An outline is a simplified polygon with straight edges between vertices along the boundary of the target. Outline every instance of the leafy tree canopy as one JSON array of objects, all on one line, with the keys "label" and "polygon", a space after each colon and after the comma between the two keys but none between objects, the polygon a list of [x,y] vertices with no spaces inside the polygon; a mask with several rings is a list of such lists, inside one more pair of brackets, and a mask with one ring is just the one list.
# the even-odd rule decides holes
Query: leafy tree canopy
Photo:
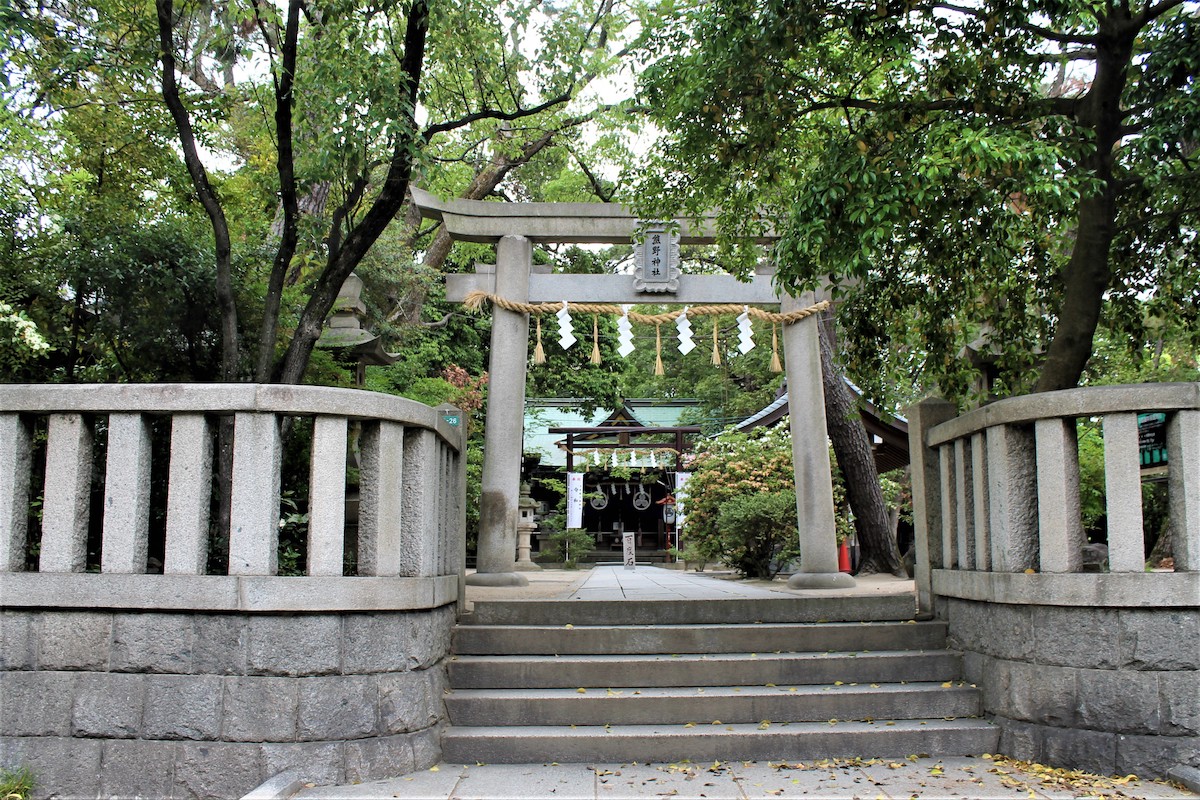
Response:
[{"label": "leafy tree canopy", "polygon": [[720,206],[727,248],[745,268],[758,254],[740,242],[772,226],[781,238],[774,252],[781,283],[792,289],[813,288],[828,276],[844,299],[839,313],[854,379],[876,397],[890,397],[889,388],[933,383],[956,397],[968,392],[968,374],[959,350],[973,342],[999,351],[1003,391],[1065,388],[1081,380],[1101,321],[1142,348],[1147,320],[1168,321],[1197,336],[1200,190],[1195,171],[1200,129],[1198,16],[1195,4],[1176,0],[1131,3],[1030,0],[1015,2],[717,0],[685,7],[659,32],[657,58],[641,78],[642,100],[664,131],[654,164],[636,192],[644,213],[660,216]]},{"label": "leafy tree canopy", "polygon": [[136,229],[167,221],[190,231],[186,245],[209,265],[206,331],[223,379],[299,381],[344,277],[361,266],[379,319],[406,325],[418,321],[427,281],[404,266],[440,272],[450,247],[438,243],[435,228],[403,212],[409,185],[416,180],[440,194],[485,197],[499,190],[512,171],[542,156],[553,166],[544,170],[570,185],[566,172],[590,158],[579,130],[614,112],[586,87],[624,67],[623,54],[638,46],[640,6],[570,2],[544,6],[514,2],[400,2],[156,0],[152,5],[116,1],[17,3],[3,5],[4,85],[0,86],[6,135],[0,142],[0,182],[6,190],[0,213],[17,233],[6,254],[4,292],[21,308],[26,290],[18,263],[47,241],[67,238],[78,220],[87,228]]}]

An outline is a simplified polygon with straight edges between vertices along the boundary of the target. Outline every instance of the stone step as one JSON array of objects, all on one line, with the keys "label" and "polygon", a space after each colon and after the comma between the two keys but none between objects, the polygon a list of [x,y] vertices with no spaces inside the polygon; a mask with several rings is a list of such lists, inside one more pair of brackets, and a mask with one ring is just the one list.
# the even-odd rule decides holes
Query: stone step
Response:
[{"label": "stone step", "polygon": [[854,683],[941,682],[958,679],[961,669],[960,654],[945,650],[809,653],[758,653],[639,655],[526,655],[522,656],[454,655],[449,664],[450,685],[456,689],[495,688],[622,688],[699,686],[793,686],[817,684]]},{"label": "stone step", "polygon": [[852,596],[846,597],[793,597],[780,594],[778,599],[743,597],[698,600],[504,600],[475,602],[473,613],[463,617],[459,625],[683,625],[740,623],[902,621],[913,619],[917,613],[915,595]]},{"label": "stone step", "polygon": [[603,763],[762,760],[796,761],[840,757],[865,757],[900,758],[918,753],[943,757],[973,755],[997,750],[999,729],[980,719],[930,720],[876,720],[872,722],[802,722],[774,724],[668,725],[448,727],[442,741],[443,760],[448,763],[560,763],[593,762]]},{"label": "stone step", "polygon": [[698,725],[750,723],[846,720],[947,718],[972,717],[981,713],[980,693],[969,685],[923,682],[904,684],[851,684],[816,686],[679,687],[627,689],[593,689],[581,692],[577,689],[457,689],[445,696],[450,722],[454,726],[662,725],[694,723]]},{"label": "stone step", "polygon": [[939,649],[945,647],[946,623],[941,621],[918,622],[786,623],[701,625],[577,625],[565,626],[501,625],[470,625],[457,627],[454,636],[454,652],[461,654],[662,654],[751,652],[799,652],[922,649]]}]

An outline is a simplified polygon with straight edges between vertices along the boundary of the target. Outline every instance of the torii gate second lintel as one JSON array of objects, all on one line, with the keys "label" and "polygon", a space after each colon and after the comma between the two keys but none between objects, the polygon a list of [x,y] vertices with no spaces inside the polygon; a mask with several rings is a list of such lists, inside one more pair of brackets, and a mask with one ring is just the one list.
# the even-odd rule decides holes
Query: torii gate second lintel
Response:
[{"label": "torii gate second lintel", "polygon": [[[637,292],[629,275],[559,275],[534,273],[531,241],[630,243],[640,227],[638,221],[622,208],[604,204],[505,204],[458,200],[445,203],[416,188],[412,197],[425,216],[442,220],[453,239],[497,242],[497,261],[494,270],[448,277],[447,300],[462,301],[470,291],[481,290],[520,303],[585,299],[590,302],[697,304],[701,303],[780,304],[783,313],[804,309],[817,299],[810,293],[799,298],[777,294],[768,272],[745,283],[727,275],[681,277],[678,290],[668,295]],[[467,581],[475,585],[525,585],[528,579],[515,570],[520,461],[522,450],[526,368],[528,357],[528,315],[493,306],[477,570]],[[838,572],[832,489],[820,364],[818,318],[814,315],[784,327],[782,339],[788,380],[801,555],[800,571],[789,580],[790,588],[845,588],[855,585],[851,576]],[[692,232],[681,222],[681,241],[700,243],[711,241],[711,231]]]}]

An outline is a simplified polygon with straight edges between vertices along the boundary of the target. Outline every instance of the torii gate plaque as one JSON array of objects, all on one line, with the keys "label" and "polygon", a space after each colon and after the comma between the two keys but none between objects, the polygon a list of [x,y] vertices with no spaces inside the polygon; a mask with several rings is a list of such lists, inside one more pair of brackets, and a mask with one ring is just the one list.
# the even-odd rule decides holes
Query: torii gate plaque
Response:
[{"label": "torii gate plaque", "polygon": [[[632,275],[541,275],[532,271],[533,242],[628,244],[639,231],[639,220],[623,207],[611,204],[563,203],[499,203],[465,200],[445,202],[420,189],[413,189],[413,201],[424,217],[440,220],[452,239],[497,244],[495,269],[480,268],[476,275],[447,275],[447,301],[462,302],[471,291],[483,291],[519,303],[559,302],[579,297],[595,303],[708,304],[780,305],[784,313],[808,307],[817,299],[811,293],[797,298],[776,293],[767,274],[744,283],[728,275],[678,275],[678,285],[665,295],[659,287],[636,286]],[[466,580],[473,585],[521,586],[528,580],[515,570],[519,488],[529,327],[529,316],[493,305],[477,572]],[[800,571],[789,580],[790,588],[843,588],[855,585],[851,576],[838,572],[831,476],[822,388],[817,315],[783,327],[783,344],[788,382],[801,556]],[[709,244],[715,240],[711,225],[695,226],[679,221],[679,241],[683,244]]]}]

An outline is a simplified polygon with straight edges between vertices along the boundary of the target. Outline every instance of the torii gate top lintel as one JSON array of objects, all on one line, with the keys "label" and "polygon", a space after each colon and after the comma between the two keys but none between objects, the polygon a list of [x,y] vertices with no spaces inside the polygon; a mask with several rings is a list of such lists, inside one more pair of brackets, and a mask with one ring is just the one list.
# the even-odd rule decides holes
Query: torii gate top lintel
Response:
[{"label": "torii gate top lintel", "polygon": [[[627,244],[631,242],[639,227],[639,220],[626,206],[609,203],[503,203],[458,199],[445,201],[422,189],[413,187],[411,191],[414,203],[424,218],[441,221],[452,238],[458,241],[492,243],[507,235],[520,235],[538,243]],[[697,225],[689,220],[678,220],[680,244],[712,244],[716,241],[715,215],[708,214]],[[758,240],[764,243],[774,241],[773,235]]]},{"label": "torii gate top lintel", "polygon": [[[458,241],[494,243],[507,236],[520,236],[535,242],[629,244],[638,230],[640,221],[622,205],[598,203],[501,203],[467,200],[443,201],[423,189],[412,188],[413,200],[425,218],[440,220],[451,237]],[[666,295],[636,291],[632,277],[611,275],[551,275],[526,267],[524,298],[511,298],[532,302],[559,302],[569,295],[601,303],[679,303],[683,304],[732,303],[764,305],[779,303],[779,295],[772,284],[769,267],[765,267],[748,282],[729,274],[680,276],[677,289]],[[447,275],[447,301],[462,302],[472,291],[496,292],[496,266],[478,265],[476,274]],[[706,244],[715,241],[711,215],[698,233],[688,221],[680,221],[680,244]]]}]

